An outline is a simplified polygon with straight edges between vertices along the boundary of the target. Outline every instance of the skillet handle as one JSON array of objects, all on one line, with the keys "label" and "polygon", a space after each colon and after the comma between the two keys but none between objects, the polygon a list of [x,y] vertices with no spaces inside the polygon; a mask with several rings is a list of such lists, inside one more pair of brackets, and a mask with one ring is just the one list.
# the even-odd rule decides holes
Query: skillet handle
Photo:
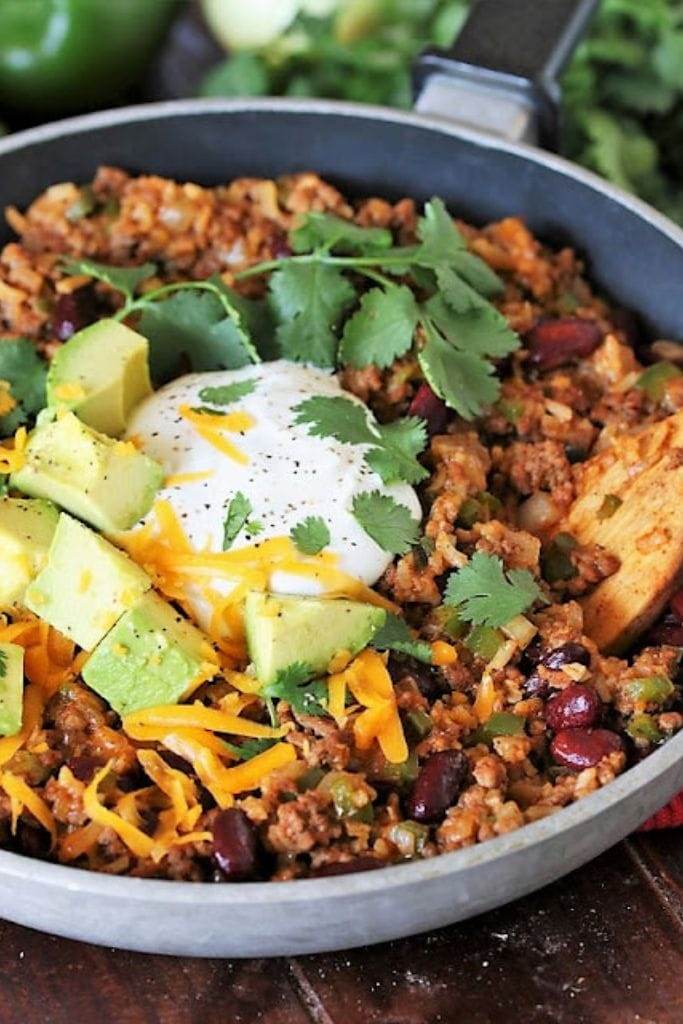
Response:
[{"label": "skillet handle", "polygon": [[414,80],[417,110],[468,126],[486,130],[512,141],[526,141],[554,149],[558,145],[560,88],[557,79],[583,33],[599,0],[477,0],[451,50],[429,49],[422,54],[415,67]]}]

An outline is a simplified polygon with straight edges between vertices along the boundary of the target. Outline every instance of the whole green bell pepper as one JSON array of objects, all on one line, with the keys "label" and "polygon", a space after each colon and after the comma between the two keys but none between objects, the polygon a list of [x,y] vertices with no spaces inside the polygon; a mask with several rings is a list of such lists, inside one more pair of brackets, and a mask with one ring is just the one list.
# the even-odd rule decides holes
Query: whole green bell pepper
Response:
[{"label": "whole green bell pepper", "polygon": [[173,15],[179,8],[179,0],[0,0],[0,108],[10,112],[53,115],[94,108],[116,101],[139,79]]}]

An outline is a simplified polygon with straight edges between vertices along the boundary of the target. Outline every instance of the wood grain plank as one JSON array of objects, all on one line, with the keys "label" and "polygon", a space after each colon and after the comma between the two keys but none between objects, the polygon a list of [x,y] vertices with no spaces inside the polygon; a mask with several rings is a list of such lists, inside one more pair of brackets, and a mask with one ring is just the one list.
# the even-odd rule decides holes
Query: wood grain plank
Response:
[{"label": "wood grain plank", "polygon": [[345,954],[302,958],[297,965],[321,1005],[320,1024],[435,1024],[439,1022],[530,1024],[679,1024],[683,1019],[683,992],[679,983],[683,940],[623,845],[540,893],[473,921],[426,936]]},{"label": "wood grain plank", "polygon": [[281,961],[188,960],[115,951],[45,935],[0,921],[0,1024],[123,1024],[310,1024],[310,1018],[292,987],[286,965]]},{"label": "wood grain plank", "polygon": [[628,840],[629,851],[637,866],[656,893],[658,897],[676,920],[677,927],[683,928],[683,829],[674,829],[658,833],[642,833]]}]

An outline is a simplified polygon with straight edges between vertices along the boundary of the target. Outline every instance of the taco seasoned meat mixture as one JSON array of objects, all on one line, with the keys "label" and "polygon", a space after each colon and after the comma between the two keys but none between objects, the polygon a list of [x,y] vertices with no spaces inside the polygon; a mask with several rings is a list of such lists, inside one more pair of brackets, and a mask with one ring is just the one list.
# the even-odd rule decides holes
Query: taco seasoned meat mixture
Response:
[{"label": "taco seasoned meat mixture", "polygon": [[350,199],[313,173],[206,188],[102,166],[90,184],[54,184],[26,209],[5,211],[15,237],[0,253],[0,842],[5,849],[106,873],[194,881],[286,880],[361,871],[460,849],[535,822],[607,784],[682,728],[678,665],[683,644],[683,591],[677,591],[683,552],[683,359],[672,339],[646,340],[632,314],[614,307],[592,287],[574,250],[548,248],[514,215],[480,228],[451,217],[442,201]]}]

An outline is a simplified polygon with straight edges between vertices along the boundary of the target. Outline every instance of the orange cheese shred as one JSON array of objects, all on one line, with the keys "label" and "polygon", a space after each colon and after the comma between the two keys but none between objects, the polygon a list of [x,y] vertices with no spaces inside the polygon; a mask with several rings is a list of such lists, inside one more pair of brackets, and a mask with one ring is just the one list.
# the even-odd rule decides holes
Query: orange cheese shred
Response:
[{"label": "orange cheese shred", "polygon": [[56,840],[56,825],[54,817],[46,802],[22,778],[4,770],[0,775],[0,785],[10,798],[12,817],[12,832],[15,833],[18,819],[24,809],[28,809],[40,824],[51,834],[51,848],[54,848]]},{"label": "orange cheese shred", "polygon": [[83,792],[83,804],[86,812],[93,822],[103,827],[110,827],[137,857],[144,859],[150,857],[154,848],[154,840],[136,827],[130,824],[117,814],[103,806],[100,802],[98,788],[111,769],[111,761],[95,774],[92,780]]},{"label": "orange cheese shred", "polygon": [[133,712],[123,719],[123,729],[127,732],[129,727],[144,725],[159,727],[172,728],[176,726],[205,729],[210,731],[254,738],[278,739],[286,734],[286,727],[275,728],[258,723],[205,706],[199,703],[187,705],[164,705],[148,708]]},{"label": "orange cheese shred", "polygon": [[65,862],[69,862],[89,853],[93,850],[102,832],[102,827],[93,821],[86,825],[76,829],[60,840],[59,847],[59,860]]}]

